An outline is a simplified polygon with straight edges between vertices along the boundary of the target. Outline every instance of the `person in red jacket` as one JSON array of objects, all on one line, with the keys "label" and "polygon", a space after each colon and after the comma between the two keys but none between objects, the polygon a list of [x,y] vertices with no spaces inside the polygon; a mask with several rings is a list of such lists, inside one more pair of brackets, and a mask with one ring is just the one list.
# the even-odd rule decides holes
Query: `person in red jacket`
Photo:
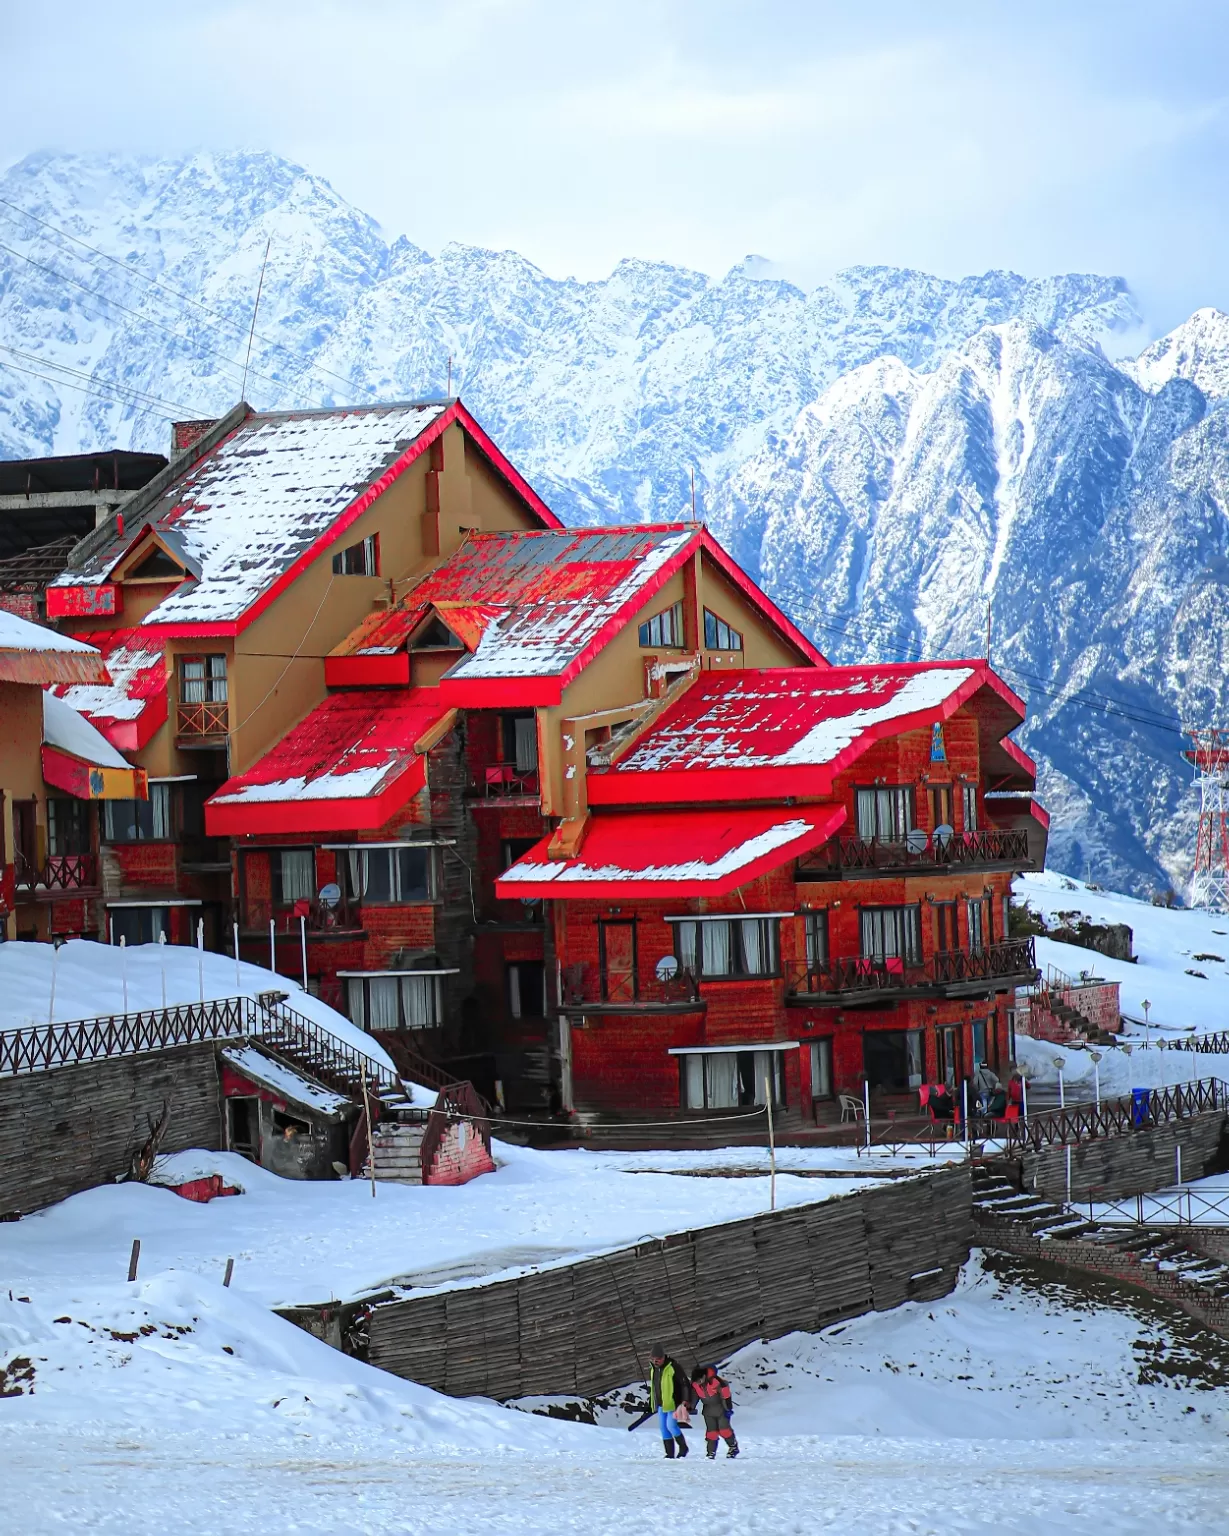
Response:
[{"label": "person in red jacket", "polygon": [[715,1367],[711,1365],[696,1371],[692,1379],[692,1395],[703,1414],[705,1426],[706,1455],[710,1460],[716,1457],[718,1441],[725,1440],[727,1445],[727,1458],[732,1459],[739,1454],[739,1448],[730,1423],[732,1412],[732,1397],[729,1384],[718,1375]]}]

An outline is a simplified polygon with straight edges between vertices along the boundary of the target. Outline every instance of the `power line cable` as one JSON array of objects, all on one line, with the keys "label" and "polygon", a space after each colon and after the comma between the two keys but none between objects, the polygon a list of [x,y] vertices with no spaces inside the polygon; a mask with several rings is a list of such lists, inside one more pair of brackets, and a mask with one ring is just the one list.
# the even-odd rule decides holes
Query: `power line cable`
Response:
[{"label": "power line cable", "polygon": [[91,384],[104,383],[111,389],[131,395],[151,404],[168,407],[178,412],[187,413],[199,412],[199,408],[170,401],[116,380],[83,371],[45,357],[41,354],[31,353],[0,343],[0,351],[6,352],[28,363],[55,370]]},{"label": "power line cable", "polygon": [[[204,343],[172,329],[150,316],[142,314],[117,300],[90,288],[79,280],[37,261],[23,252],[0,242],[0,249],[23,260],[58,281],[69,283],[101,302],[112,306],[142,324],[154,327],[174,340],[209,356],[216,357],[242,375],[243,365]],[[263,380],[284,392],[286,387],[282,382],[251,369],[252,376]]]},{"label": "power line cable", "polygon": [[[190,304],[242,335],[244,330],[239,323],[208,305],[154,278],[125,262],[39,217],[11,201],[0,197],[0,204],[59,236],[110,262],[129,275],[135,277],[181,302]],[[378,398],[378,392],[372,387],[352,378],[348,378],[320,365],[301,359],[288,344],[255,332],[255,337],[265,345],[283,351],[299,368],[301,373],[311,373],[336,380],[350,389],[358,388],[373,398]]]},{"label": "power line cable", "polygon": [[133,407],[136,413],[155,415],[168,422],[174,422],[175,416],[167,415],[151,406],[114,394],[72,383],[68,380],[54,378],[30,368],[7,362],[0,365],[6,370],[36,378],[57,388],[65,388],[112,403]]}]

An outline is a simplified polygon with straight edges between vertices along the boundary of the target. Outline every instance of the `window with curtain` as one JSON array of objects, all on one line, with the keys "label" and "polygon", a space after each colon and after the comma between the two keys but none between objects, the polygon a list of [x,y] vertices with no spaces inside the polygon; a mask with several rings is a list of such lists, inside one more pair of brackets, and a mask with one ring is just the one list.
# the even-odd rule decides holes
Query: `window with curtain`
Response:
[{"label": "window with curtain", "polygon": [[969,941],[969,953],[974,954],[980,953],[993,942],[992,923],[992,907],[989,898],[969,899],[967,906]]},{"label": "window with curtain", "polygon": [[704,609],[705,647],[711,650],[727,650],[739,652],[743,649],[743,636],[712,611]]},{"label": "window with curtain", "polygon": [[508,714],[503,716],[502,729],[504,760],[513,765],[519,774],[528,774],[538,771],[538,745],[536,716],[532,713],[521,714]]},{"label": "window with curtain", "polygon": [[695,922],[684,921],[675,924],[676,957],[681,968],[705,977],[774,975],[777,969],[777,920],[766,917]]},{"label": "window with curtain", "polygon": [[402,973],[386,976],[350,977],[347,981],[348,1014],[354,1023],[367,1030],[417,1029],[439,1026],[443,1021],[441,976],[424,973]]},{"label": "window with curtain", "polygon": [[148,800],[107,800],[103,802],[103,841],[109,843],[128,843],[146,841],[165,841],[171,837],[171,785],[163,783],[150,783]]},{"label": "window with curtain", "polygon": [[684,645],[683,630],[683,604],[678,602],[638,626],[639,645],[643,648],[653,647],[680,648]]},{"label": "window with curtain", "polygon": [[333,575],[347,575],[354,574],[374,576],[379,574],[378,535],[371,535],[333,555],[332,566]]},{"label": "window with curtain", "polygon": [[777,1051],[715,1051],[690,1053],[680,1057],[681,1093],[684,1107],[695,1109],[731,1109],[741,1107],[764,1106],[770,1093],[774,1105],[784,1104],[782,1053]]},{"label": "window with curtain", "polygon": [[227,673],[227,659],[224,653],[199,656],[184,656],[180,658],[180,699],[182,704],[216,703],[226,702],[228,696]]},{"label": "window with curtain", "polygon": [[876,788],[861,788],[856,791],[856,814],[858,837],[865,841],[874,840],[891,843],[902,842],[913,827],[913,789],[908,786],[891,786]]},{"label": "window with curtain", "polygon": [[962,788],[963,831],[968,832],[974,832],[978,830],[978,813],[977,786],[973,784],[964,784]]},{"label": "window with curtain", "polygon": [[906,964],[921,963],[920,911],[916,905],[911,906],[864,908],[860,912],[861,956],[881,963],[889,959],[900,959]]},{"label": "window with curtain", "polygon": [[805,918],[806,963],[808,972],[818,972],[826,969],[829,961],[829,930],[828,911],[807,911]]},{"label": "window with curtain", "polygon": [[811,1093],[813,1098],[831,1098],[833,1094],[833,1072],[832,1041],[829,1037],[811,1042],[810,1047]]},{"label": "window with curtain", "polygon": [[127,906],[108,909],[111,944],[118,945],[122,938],[127,946],[159,942],[159,935],[164,933],[170,942],[170,911],[166,906]]},{"label": "window with curtain", "polygon": [[315,870],[315,857],[313,849],[282,849],[274,852],[271,858],[271,866],[274,906],[289,907],[298,901],[315,899],[316,893]]},{"label": "window with curtain", "polygon": [[434,895],[434,869],[433,850],[429,847],[378,847],[369,849],[351,848],[346,850],[339,866],[349,900],[366,905],[392,905],[431,901]]}]

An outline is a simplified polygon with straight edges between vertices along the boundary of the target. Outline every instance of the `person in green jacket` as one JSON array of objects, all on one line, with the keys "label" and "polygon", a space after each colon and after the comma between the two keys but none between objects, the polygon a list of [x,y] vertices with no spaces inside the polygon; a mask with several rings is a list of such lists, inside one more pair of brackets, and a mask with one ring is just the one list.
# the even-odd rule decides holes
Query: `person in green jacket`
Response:
[{"label": "person in green jacket", "polygon": [[668,1459],[685,1457],[688,1453],[688,1445],[676,1418],[676,1410],[681,1406],[685,1407],[690,1397],[690,1385],[688,1375],[678,1363],[667,1355],[661,1345],[655,1343],[651,1352],[651,1366],[648,1380],[650,1397],[650,1411],[657,1413],[665,1454]]}]

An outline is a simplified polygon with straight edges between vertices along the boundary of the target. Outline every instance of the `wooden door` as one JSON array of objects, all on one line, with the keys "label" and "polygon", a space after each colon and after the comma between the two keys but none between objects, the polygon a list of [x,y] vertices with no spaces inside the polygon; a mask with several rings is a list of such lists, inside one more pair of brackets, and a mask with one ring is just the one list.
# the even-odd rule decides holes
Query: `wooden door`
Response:
[{"label": "wooden door", "polygon": [[635,923],[627,920],[608,920],[599,922],[599,936],[602,1000],[610,1002],[632,1001],[637,997]]}]

